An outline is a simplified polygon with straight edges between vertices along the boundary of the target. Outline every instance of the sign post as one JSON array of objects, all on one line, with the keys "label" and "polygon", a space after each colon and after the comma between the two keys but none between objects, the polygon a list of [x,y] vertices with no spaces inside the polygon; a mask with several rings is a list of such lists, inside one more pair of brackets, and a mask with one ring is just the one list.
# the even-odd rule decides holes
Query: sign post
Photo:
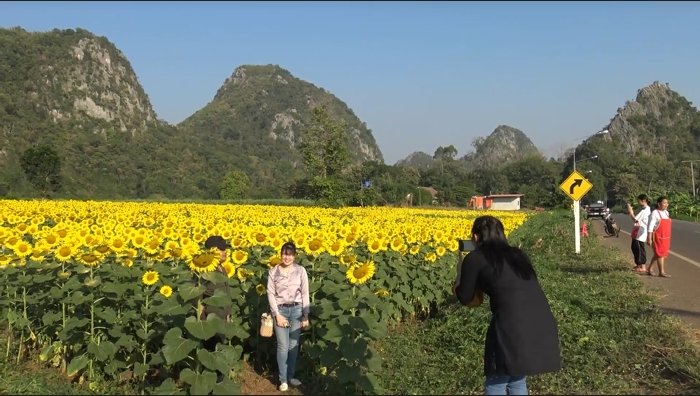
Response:
[{"label": "sign post", "polygon": [[574,232],[575,236],[575,250],[576,254],[580,254],[580,200],[592,187],[592,183],[585,178],[582,174],[574,170],[560,185],[560,189],[573,200],[574,224],[575,228]]}]

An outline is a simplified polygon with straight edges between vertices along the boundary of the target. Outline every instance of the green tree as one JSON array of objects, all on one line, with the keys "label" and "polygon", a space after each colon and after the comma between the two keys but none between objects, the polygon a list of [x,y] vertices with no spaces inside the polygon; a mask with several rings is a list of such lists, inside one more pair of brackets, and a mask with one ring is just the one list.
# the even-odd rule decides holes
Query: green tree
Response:
[{"label": "green tree", "polygon": [[250,179],[245,173],[237,170],[233,170],[225,175],[222,181],[219,192],[219,197],[222,199],[234,199],[243,197],[250,187]]},{"label": "green tree", "polygon": [[34,148],[30,148],[24,151],[20,158],[20,164],[25,175],[32,185],[44,196],[48,196],[52,192],[57,192],[61,187],[61,178],[60,174],[61,166],[61,160],[57,152],[47,145],[41,145]]},{"label": "green tree", "polygon": [[314,108],[311,126],[306,132],[300,145],[300,150],[309,178],[308,182],[314,198],[328,204],[337,205],[345,203],[349,194],[347,181],[343,179],[343,170],[350,164],[350,158],[346,140],[346,128],[344,123],[334,120],[329,114],[325,106]]}]

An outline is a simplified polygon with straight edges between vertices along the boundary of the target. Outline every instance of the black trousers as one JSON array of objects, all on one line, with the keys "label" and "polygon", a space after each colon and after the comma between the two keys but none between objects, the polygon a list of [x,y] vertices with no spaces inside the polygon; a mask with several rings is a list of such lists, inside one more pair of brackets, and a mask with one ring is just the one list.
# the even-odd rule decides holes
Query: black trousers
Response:
[{"label": "black trousers", "polygon": [[632,242],[631,247],[634,258],[634,261],[637,266],[646,264],[647,260],[646,256],[645,243],[639,240],[633,239]]}]

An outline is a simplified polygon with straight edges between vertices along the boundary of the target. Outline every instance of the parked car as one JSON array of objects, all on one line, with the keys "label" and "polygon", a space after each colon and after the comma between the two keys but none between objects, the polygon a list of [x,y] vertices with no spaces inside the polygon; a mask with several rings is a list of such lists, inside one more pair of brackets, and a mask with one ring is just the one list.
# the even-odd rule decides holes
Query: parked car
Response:
[{"label": "parked car", "polygon": [[586,212],[587,218],[595,217],[604,218],[609,212],[609,208],[603,203],[592,203],[586,207]]}]

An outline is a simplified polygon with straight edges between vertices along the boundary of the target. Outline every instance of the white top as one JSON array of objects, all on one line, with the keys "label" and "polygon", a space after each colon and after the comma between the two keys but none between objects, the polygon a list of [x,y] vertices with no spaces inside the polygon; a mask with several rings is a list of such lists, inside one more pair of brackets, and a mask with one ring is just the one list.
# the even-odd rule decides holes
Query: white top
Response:
[{"label": "white top", "polygon": [[646,242],[647,238],[647,234],[650,216],[651,214],[651,210],[649,206],[647,206],[642,209],[639,212],[635,217],[635,226],[639,226],[639,229],[636,240]]},{"label": "white top", "polygon": [[655,231],[659,224],[661,219],[668,219],[670,218],[669,214],[667,210],[654,210],[651,214],[649,218],[648,224],[649,228],[652,232]]}]

